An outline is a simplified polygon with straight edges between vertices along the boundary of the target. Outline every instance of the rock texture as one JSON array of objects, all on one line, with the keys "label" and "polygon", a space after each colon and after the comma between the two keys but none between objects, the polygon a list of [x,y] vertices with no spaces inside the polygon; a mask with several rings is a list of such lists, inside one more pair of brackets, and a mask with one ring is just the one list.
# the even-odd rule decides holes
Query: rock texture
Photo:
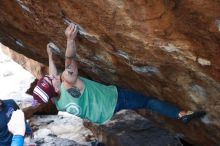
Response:
[{"label": "rock texture", "polygon": [[30,140],[29,136],[25,138],[25,142],[26,144],[30,143],[30,141],[35,143],[39,146],[89,146],[93,146],[92,144],[94,140],[94,137],[90,130],[89,130],[83,126],[82,120],[79,118],[66,113],[60,113],[57,115],[49,115],[33,116],[30,120],[29,122],[34,132],[34,139]]},{"label": "rock texture", "polygon": [[116,114],[112,120],[104,125],[100,126],[100,125],[93,124],[90,122],[84,122],[84,125],[90,129],[98,139],[99,141],[104,143],[107,146],[161,146],[183,146],[183,145],[180,140],[177,136],[165,130],[160,128],[154,124],[152,122],[132,111],[127,111],[123,110]]},{"label": "rock texture", "polygon": [[[196,145],[220,145],[220,103],[219,99],[220,93],[220,62],[219,58],[220,50],[220,0],[214,0],[140,0],[136,1],[126,0],[98,0],[88,1],[76,0],[72,1],[68,0],[40,1],[26,0],[1,1],[0,10],[0,41],[11,49],[42,64],[44,68],[47,65],[46,43],[52,42],[60,48],[60,52],[55,57],[57,65],[61,71],[65,65],[63,65],[65,46],[65,40],[64,31],[67,25],[64,22],[71,21],[77,23],[83,28],[82,33],[78,38],[77,43],[77,56],[81,74],[101,82],[111,84],[115,84],[139,91],[147,95],[152,95],[174,103],[183,108],[195,110],[200,109],[207,111],[208,115],[202,122],[193,122],[186,126],[176,121],[171,121],[162,117],[155,117],[156,121],[164,120],[168,128],[180,133],[186,139]],[[34,68],[30,68],[35,75],[40,76]]]}]

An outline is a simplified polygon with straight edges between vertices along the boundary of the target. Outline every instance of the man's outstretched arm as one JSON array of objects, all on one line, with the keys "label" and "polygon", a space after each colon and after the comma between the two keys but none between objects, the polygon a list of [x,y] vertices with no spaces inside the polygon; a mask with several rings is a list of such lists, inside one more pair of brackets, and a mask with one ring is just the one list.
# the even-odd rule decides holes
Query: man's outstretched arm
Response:
[{"label": "man's outstretched arm", "polygon": [[53,57],[52,48],[49,47],[49,44],[47,44],[47,51],[49,62],[49,75],[57,76],[58,74],[57,69],[54,62]]},{"label": "man's outstretched arm", "polygon": [[72,23],[66,28],[65,33],[67,40],[67,46],[65,54],[65,66],[69,65],[71,62],[72,61],[73,61],[76,56],[76,48],[75,39],[78,31],[77,29],[77,25],[76,25]]}]

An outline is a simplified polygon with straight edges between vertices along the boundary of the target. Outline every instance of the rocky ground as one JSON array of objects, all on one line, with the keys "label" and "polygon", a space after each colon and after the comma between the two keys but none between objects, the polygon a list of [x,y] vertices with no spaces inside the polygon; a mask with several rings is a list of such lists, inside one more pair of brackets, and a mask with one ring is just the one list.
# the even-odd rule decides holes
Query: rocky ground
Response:
[{"label": "rocky ground", "polygon": [[[97,125],[81,119],[64,112],[59,112],[58,115],[34,115],[29,121],[30,125],[34,132],[34,138],[30,140],[30,136],[25,138],[25,146],[28,146],[28,144],[33,143],[37,146],[104,146],[150,146],[183,146],[183,145],[178,135],[158,127],[157,125],[133,111],[128,110],[123,110],[115,115],[112,120],[103,125]],[[85,128],[89,126],[89,129]]]},{"label": "rocky ground", "polygon": [[32,117],[29,121],[30,124],[33,129],[34,133],[34,138],[30,140],[30,137],[26,137],[25,141],[27,145],[29,142],[33,142],[40,146],[74,146],[91,145],[91,142],[95,140],[94,139],[92,132],[83,126],[83,123],[81,119],[77,117],[70,115],[67,113],[59,112],[59,114],[57,115],[36,115]]}]

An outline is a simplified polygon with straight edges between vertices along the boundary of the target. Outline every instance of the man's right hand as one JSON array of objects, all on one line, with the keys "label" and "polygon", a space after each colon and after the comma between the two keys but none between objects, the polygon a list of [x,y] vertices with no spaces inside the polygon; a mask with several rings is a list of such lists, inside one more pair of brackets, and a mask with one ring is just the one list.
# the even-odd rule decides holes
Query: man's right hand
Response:
[{"label": "man's right hand", "polygon": [[78,32],[77,25],[76,25],[72,23],[66,28],[65,33],[67,40],[74,40]]}]

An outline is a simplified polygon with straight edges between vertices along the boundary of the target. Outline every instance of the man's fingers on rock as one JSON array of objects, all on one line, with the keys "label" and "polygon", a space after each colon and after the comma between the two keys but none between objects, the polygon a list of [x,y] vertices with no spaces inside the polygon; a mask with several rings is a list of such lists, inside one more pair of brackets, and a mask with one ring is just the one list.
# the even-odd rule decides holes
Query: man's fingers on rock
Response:
[{"label": "man's fingers on rock", "polygon": [[66,28],[69,29],[71,28],[71,24]]},{"label": "man's fingers on rock", "polygon": [[69,26],[68,30],[70,31],[72,28],[72,22]]},{"label": "man's fingers on rock", "polygon": [[76,25],[74,24],[73,23],[71,31],[74,32],[76,28]]}]

